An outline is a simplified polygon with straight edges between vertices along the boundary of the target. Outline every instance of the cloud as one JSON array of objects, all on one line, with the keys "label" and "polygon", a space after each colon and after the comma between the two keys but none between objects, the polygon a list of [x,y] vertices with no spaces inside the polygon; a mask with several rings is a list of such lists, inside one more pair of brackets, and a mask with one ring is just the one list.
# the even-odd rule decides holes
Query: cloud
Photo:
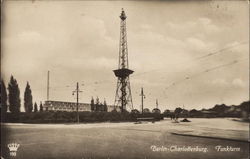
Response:
[{"label": "cloud", "polygon": [[229,88],[227,89],[232,88],[232,86],[240,88],[242,88],[246,87],[246,86],[245,82],[241,79],[240,78],[236,78],[231,81],[233,82],[228,82],[227,80],[223,79],[215,79],[211,81],[211,84],[215,86],[216,87],[222,87],[227,88]]},{"label": "cloud", "polygon": [[19,37],[20,41],[29,42],[37,42],[41,40],[42,38],[41,34],[35,31],[23,31],[25,32],[20,32],[22,33],[18,34],[18,39]]},{"label": "cloud", "polygon": [[232,81],[232,85],[238,87],[245,87],[246,85],[245,84],[241,79],[237,78]]},{"label": "cloud", "polygon": [[152,29],[152,25],[146,24],[141,24],[140,27],[140,29],[147,30],[151,30]]},{"label": "cloud", "polygon": [[173,30],[179,32],[191,32],[195,30],[196,30],[197,33],[201,32],[205,34],[208,34],[215,33],[221,30],[219,27],[212,23],[212,20],[208,18],[202,17],[200,18],[195,19],[197,20],[189,21],[174,22],[169,21],[165,23],[165,26],[171,30]]},{"label": "cloud", "polygon": [[[90,58],[87,60],[86,61],[81,59],[72,59],[72,63],[68,63],[68,65],[64,63],[63,65],[67,67],[73,68],[76,69],[80,67],[83,67],[85,69],[94,70],[107,69],[111,70],[116,68],[117,64],[117,60],[115,59],[108,58],[102,57],[96,58]],[[66,58],[65,60],[62,61],[66,61]]]},{"label": "cloud", "polygon": [[218,27],[214,24],[213,24],[211,19],[203,17],[202,18],[198,18],[198,23],[196,24],[201,25],[202,25],[203,28],[204,26],[205,31],[207,31],[209,33],[215,33],[219,31],[220,31],[219,27]]},{"label": "cloud", "polygon": [[224,79],[214,79],[214,81],[213,79],[211,83],[214,85],[219,86],[227,86],[230,84]]},{"label": "cloud", "polygon": [[187,38],[188,46],[189,44],[191,48],[194,48],[198,50],[202,50],[208,47],[207,46],[202,40],[192,37],[188,37],[190,38]]},{"label": "cloud", "polygon": [[202,25],[207,25],[211,23],[211,20],[209,18],[205,18],[203,17],[198,19],[200,23],[204,24]]},{"label": "cloud", "polygon": [[165,26],[172,30],[178,31],[182,31],[187,30],[185,31],[191,30],[198,25],[197,24],[197,23],[193,21],[189,21],[183,22],[181,23],[168,21],[168,22],[165,23]]}]

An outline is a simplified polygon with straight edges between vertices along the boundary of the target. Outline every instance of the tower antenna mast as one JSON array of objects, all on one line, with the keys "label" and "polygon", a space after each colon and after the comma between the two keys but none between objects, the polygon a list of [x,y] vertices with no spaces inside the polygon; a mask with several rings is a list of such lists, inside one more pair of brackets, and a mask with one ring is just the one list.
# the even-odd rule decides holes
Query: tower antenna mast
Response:
[{"label": "tower antenna mast", "polygon": [[119,54],[119,58],[118,69],[113,71],[115,72],[114,73],[117,78],[117,86],[116,90],[115,101],[114,105],[120,107],[122,113],[127,107],[131,107],[129,108],[133,109],[132,97],[131,90],[130,86],[129,75],[133,73],[134,71],[129,69],[128,56],[127,38],[126,27],[126,19],[127,17],[123,8],[120,17],[121,20],[120,25],[120,37]]}]

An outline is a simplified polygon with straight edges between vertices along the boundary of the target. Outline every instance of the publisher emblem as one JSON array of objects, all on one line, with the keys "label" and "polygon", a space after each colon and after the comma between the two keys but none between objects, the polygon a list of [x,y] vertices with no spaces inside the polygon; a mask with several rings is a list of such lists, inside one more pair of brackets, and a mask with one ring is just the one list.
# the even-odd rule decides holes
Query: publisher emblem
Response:
[{"label": "publisher emblem", "polygon": [[10,152],[10,156],[15,157],[16,155],[16,153],[20,145],[21,144],[15,143],[11,143],[7,145],[9,149]]}]

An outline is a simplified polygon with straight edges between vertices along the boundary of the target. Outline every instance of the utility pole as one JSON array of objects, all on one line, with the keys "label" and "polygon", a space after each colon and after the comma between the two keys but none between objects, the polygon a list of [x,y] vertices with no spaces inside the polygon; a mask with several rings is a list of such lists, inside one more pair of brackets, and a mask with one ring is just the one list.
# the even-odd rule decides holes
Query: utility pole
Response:
[{"label": "utility pole", "polygon": [[158,110],[158,99],[156,99],[156,107]]},{"label": "utility pole", "polygon": [[50,71],[48,71],[47,76],[47,101],[49,101],[49,75]]},{"label": "utility pole", "polygon": [[79,123],[79,93],[83,92],[79,90],[79,85],[77,81],[76,89],[77,90],[73,91],[73,96],[75,92],[76,93],[77,105],[77,110],[76,108],[77,116],[77,123]]},{"label": "utility pole", "polygon": [[140,93],[141,98],[142,108],[142,115],[143,113],[143,100],[145,97],[145,96],[143,92],[143,88],[141,88],[141,95]]}]

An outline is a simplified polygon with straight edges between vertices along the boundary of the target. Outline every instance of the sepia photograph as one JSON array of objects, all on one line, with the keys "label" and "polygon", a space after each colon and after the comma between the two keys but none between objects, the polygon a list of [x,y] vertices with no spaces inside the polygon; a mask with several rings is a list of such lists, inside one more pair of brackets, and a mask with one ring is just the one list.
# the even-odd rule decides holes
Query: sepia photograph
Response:
[{"label": "sepia photograph", "polygon": [[250,140],[249,131],[250,116],[249,83],[249,0],[95,0],[1,0],[1,92],[0,96],[1,120],[1,159],[249,159]]}]

